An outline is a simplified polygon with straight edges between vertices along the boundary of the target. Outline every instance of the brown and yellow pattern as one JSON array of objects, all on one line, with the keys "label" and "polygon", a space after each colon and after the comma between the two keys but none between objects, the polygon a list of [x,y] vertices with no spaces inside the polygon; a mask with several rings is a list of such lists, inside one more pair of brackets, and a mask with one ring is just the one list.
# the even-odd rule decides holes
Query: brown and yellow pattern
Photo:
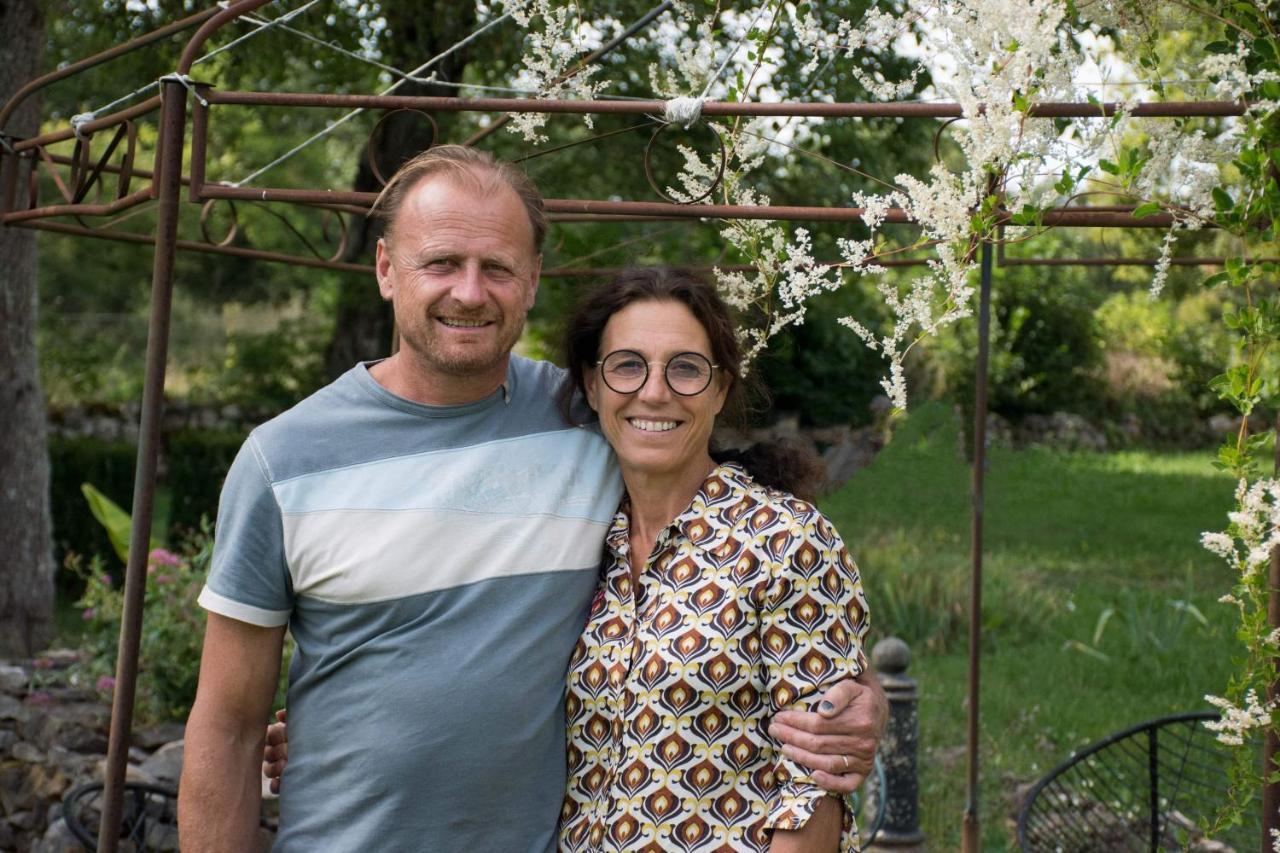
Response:
[{"label": "brown and yellow pattern", "polygon": [[[813,707],[828,686],[861,672],[865,665],[861,644],[868,627],[868,612],[858,572],[836,530],[811,504],[754,483],[742,468],[727,463],[712,471],[689,507],[661,533],[636,587],[629,568],[628,507],[624,501],[608,534],[605,570],[583,635],[570,662],[567,699],[569,782],[561,818],[561,851],[767,851],[773,829],[801,828],[823,794],[767,733],[767,722],[777,710]],[[841,850],[856,850],[856,832],[847,809]]]}]

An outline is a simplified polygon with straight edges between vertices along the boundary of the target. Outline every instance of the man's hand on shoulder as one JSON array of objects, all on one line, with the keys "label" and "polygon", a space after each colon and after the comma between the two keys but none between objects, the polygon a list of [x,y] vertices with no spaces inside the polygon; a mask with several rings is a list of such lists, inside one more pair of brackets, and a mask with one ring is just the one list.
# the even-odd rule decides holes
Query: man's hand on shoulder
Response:
[{"label": "man's hand on shoulder", "polygon": [[852,793],[872,770],[878,743],[884,732],[888,718],[888,701],[874,673],[866,670],[855,679],[845,679],[833,686],[823,695],[817,712],[785,711],[776,714],[769,727],[769,734],[782,743],[785,756],[810,770],[816,783],[828,791],[844,794]]}]

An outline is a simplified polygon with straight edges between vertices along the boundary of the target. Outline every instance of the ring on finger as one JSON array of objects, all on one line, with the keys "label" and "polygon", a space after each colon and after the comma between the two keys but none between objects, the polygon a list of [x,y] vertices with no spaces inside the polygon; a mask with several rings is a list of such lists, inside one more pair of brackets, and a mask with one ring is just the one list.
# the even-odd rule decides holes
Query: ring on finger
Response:
[{"label": "ring on finger", "polygon": [[847,756],[843,755],[840,756],[844,765],[845,772],[851,771],[851,766]]}]

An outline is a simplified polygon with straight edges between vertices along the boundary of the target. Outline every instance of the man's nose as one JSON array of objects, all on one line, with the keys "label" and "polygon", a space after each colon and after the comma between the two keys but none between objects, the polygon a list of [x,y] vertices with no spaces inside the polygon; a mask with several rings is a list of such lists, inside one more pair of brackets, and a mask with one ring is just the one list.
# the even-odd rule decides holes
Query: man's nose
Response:
[{"label": "man's nose", "polygon": [[451,290],[451,296],[460,304],[470,307],[478,307],[484,305],[487,300],[487,292],[480,264],[465,263],[461,267]]}]

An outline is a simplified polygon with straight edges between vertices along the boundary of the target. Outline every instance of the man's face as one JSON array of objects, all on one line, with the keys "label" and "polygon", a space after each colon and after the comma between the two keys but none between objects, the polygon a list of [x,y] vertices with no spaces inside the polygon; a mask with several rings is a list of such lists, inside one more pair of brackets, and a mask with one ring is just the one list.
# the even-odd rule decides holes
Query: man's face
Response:
[{"label": "man's face", "polygon": [[443,380],[503,381],[508,353],[520,337],[527,312],[533,305],[540,273],[540,256],[535,252],[532,226],[524,206],[514,191],[499,181],[475,181],[444,175],[424,178],[407,193],[388,235],[378,242],[376,267],[381,295],[392,303],[403,350],[407,350],[416,363]]}]

